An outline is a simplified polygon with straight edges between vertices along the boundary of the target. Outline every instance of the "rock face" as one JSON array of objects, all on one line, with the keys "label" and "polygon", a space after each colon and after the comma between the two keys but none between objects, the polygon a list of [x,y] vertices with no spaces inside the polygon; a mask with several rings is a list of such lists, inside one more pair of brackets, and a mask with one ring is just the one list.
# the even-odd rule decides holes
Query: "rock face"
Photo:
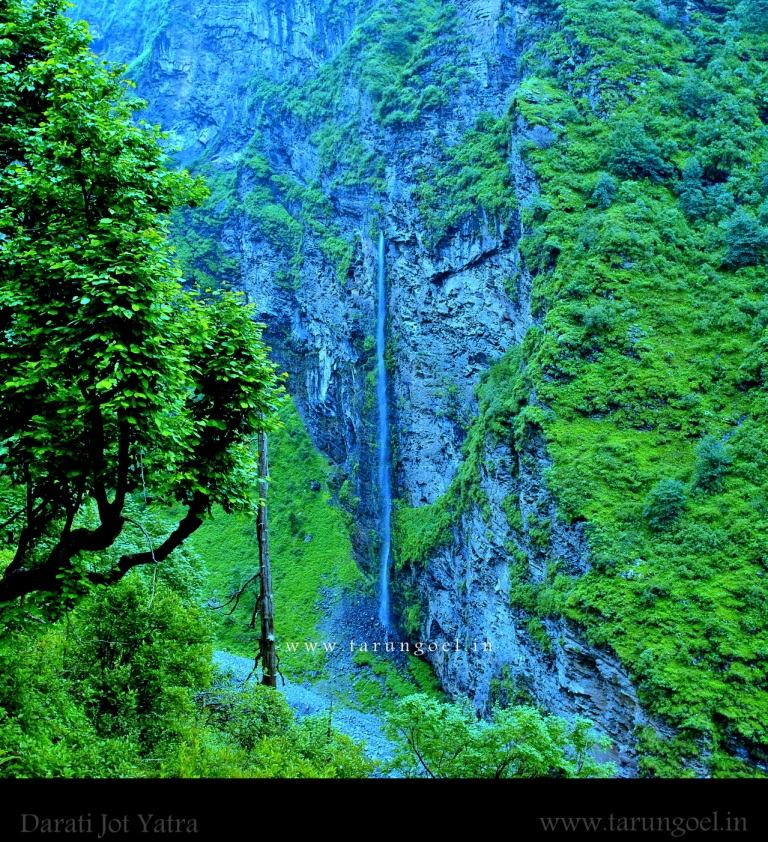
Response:
[{"label": "rock face", "polygon": [[[518,456],[505,446],[488,447],[480,484],[488,502],[485,515],[477,508],[464,515],[454,529],[453,540],[434,554],[417,584],[425,607],[424,637],[441,645],[432,662],[448,694],[470,696],[478,709],[486,713],[494,702],[535,701],[558,715],[588,717],[612,740],[614,746],[606,755],[623,775],[633,775],[638,769],[633,734],[637,726],[650,725],[663,731],[658,722],[651,723],[640,706],[634,687],[618,660],[608,652],[589,646],[575,627],[563,619],[544,619],[537,638],[531,633],[525,612],[510,606],[511,578],[509,560],[510,545],[524,552],[533,581],[543,580],[549,562],[560,561],[573,573],[583,572],[589,564],[586,545],[580,527],[562,523],[544,485],[542,473],[548,464],[542,444],[536,443]],[[527,526],[532,522],[531,514],[552,524],[550,538],[545,548],[538,547]],[[505,500],[515,499],[522,514],[522,534],[510,528],[505,511]]]},{"label": "rock face", "polygon": [[[411,507],[432,503],[446,491],[458,468],[467,426],[477,409],[474,390],[482,372],[531,327],[530,280],[517,247],[522,230],[518,212],[497,219],[477,210],[435,241],[417,205],[418,186],[439,162],[442,148],[456,145],[481,115],[505,116],[520,79],[520,54],[535,41],[536,23],[525,6],[498,0],[457,0],[453,39],[434,38],[429,61],[456,63],[460,74],[446,101],[405,124],[378,120],[369,90],[360,79],[348,41],[356,25],[373,19],[378,3],[308,0],[156,0],[152,3],[82,0],[74,13],[91,21],[99,51],[129,64],[141,95],[151,102],[149,117],[171,132],[182,164],[217,172],[236,172],[233,207],[220,211],[221,224],[213,233],[239,264],[239,282],[257,306],[276,357],[290,374],[289,388],[316,443],[338,467],[359,525],[357,544],[361,564],[373,573],[376,541],[375,412],[372,397],[376,240],[380,229],[386,237],[395,494]],[[489,505],[463,513],[450,544],[435,552],[424,569],[407,574],[423,605],[422,636],[438,643],[479,641],[481,650],[429,654],[447,692],[470,695],[478,709],[487,710],[505,680],[555,713],[588,715],[615,743],[614,758],[625,775],[636,771],[633,727],[646,721],[628,676],[613,657],[586,644],[577,630],[562,621],[546,620],[542,630],[551,645],[532,639],[525,614],[510,604],[510,542],[517,542],[534,580],[543,577],[549,558],[560,558],[570,572],[582,572],[590,562],[580,529],[561,523],[542,476],[547,457],[540,443],[519,454],[489,444],[481,484]],[[242,208],[256,184],[252,171],[237,169],[255,139],[271,172],[301,185],[319,184],[332,203],[332,222],[349,247],[350,264],[342,279],[311,225],[302,235],[298,283],[285,281],[286,254]],[[328,176],[313,118],[265,114],[260,91],[291,79],[301,86],[346,51],[349,56],[333,119],[353,124],[354,139],[379,160],[377,181]],[[527,524],[529,513],[545,513],[553,525],[547,548],[511,530],[504,509],[512,497]],[[506,154],[518,205],[531,201],[537,187],[515,153],[517,137]],[[546,128],[527,134],[528,142],[547,144]]]}]

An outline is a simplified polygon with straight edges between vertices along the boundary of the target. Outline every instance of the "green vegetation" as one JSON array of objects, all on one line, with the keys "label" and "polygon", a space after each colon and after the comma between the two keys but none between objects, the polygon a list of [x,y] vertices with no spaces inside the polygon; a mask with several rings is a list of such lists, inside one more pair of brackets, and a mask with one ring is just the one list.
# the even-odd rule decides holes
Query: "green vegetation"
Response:
[{"label": "green vegetation", "polygon": [[461,55],[460,41],[455,35],[457,23],[455,7],[430,0],[398,0],[379,5],[353,33],[348,46],[348,59],[358,55],[350,67],[373,100],[375,117],[383,126],[406,125],[418,120],[424,110],[438,109],[445,104],[461,78],[458,64],[437,60],[434,51],[438,41],[445,51],[454,52],[457,60]]},{"label": "green vegetation", "polygon": [[388,656],[370,651],[358,651],[354,654],[353,659],[359,673],[353,680],[356,702],[365,710],[379,713],[383,711],[393,712],[398,701],[411,697],[415,694],[424,694],[429,698],[442,699],[443,695],[431,666],[425,661],[412,654],[408,654],[406,663],[402,664]]},{"label": "green vegetation", "polygon": [[[488,504],[480,485],[480,470],[483,464],[484,447],[489,438],[499,439],[509,434],[509,418],[514,415],[515,423],[513,432],[521,448],[527,442],[543,416],[542,408],[525,406],[525,389],[518,377],[521,356],[531,337],[522,346],[510,349],[499,362],[485,372],[477,389],[478,417],[471,425],[462,449],[463,461],[447,492],[432,504],[418,507],[409,507],[402,501],[397,501],[393,514],[395,559],[398,569],[426,564],[435,549],[449,543],[462,512],[476,505],[486,516]],[[506,512],[508,518],[520,517],[515,508]]]},{"label": "green vegetation", "polygon": [[[330,26],[340,25],[347,17],[356,21],[339,52],[315,71],[297,73],[279,83],[265,77],[253,77],[249,106],[256,118],[256,130],[235,167],[223,170],[220,162],[200,160],[197,167],[212,184],[212,198],[196,212],[188,213],[174,231],[187,274],[218,285],[226,282],[224,272],[207,270],[208,252],[198,256],[197,240],[208,241],[235,212],[241,212],[274,250],[282,283],[289,288],[299,288],[307,256],[317,249],[333,270],[341,285],[345,284],[358,247],[352,234],[339,226],[332,197],[337,189],[367,189],[373,198],[385,188],[385,168],[375,140],[360,130],[368,99],[372,104],[375,123],[394,130],[411,124],[444,106],[465,75],[455,7],[431,0],[400,0],[374,3],[364,11],[354,2],[321,10]],[[301,180],[281,163],[284,151],[269,147],[267,128],[276,121],[283,121],[297,137],[305,137],[318,156],[317,171],[310,180]],[[462,184],[462,200],[466,211],[481,209],[495,217],[501,206],[493,194],[502,175],[498,169],[488,175],[478,171],[477,183]],[[473,157],[475,165],[488,142],[476,132],[461,155]]]},{"label": "green vegetation", "polygon": [[[0,482],[6,492],[7,542],[16,549],[0,580],[0,603],[31,595],[25,606],[55,613],[94,585],[114,583],[135,566],[161,562],[199,526],[214,504],[229,511],[250,509],[254,505],[243,478],[255,472],[252,437],[269,427],[283,390],[251,313],[236,296],[222,291],[202,297],[182,288],[168,242],[166,215],[177,207],[202,201],[206,188],[187,173],[166,168],[158,131],[133,121],[138,105],[116,71],[101,64],[90,50],[86,28],[68,21],[58,0],[42,3],[5,3],[0,18],[0,270],[0,318],[4,339],[0,349]],[[177,502],[184,514],[162,543],[125,554],[105,568],[97,555],[115,544],[126,525],[126,502],[142,487],[157,504]]]},{"label": "green vegetation", "polygon": [[210,625],[199,609],[188,606],[172,588],[137,569],[116,586],[87,598],[62,621],[42,630],[37,626],[5,636],[0,644],[0,775],[12,777],[357,777],[368,775],[372,767],[359,746],[329,728],[326,719],[309,718],[296,722],[281,693],[258,685],[245,691],[232,691],[212,683]]},{"label": "green vegetation", "polygon": [[[539,111],[561,140],[549,149],[527,151],[551,211],[530,233],[528,250],[556,256],[552,269],[535,256],[531,260],[544,327],[526,356],[523,377],[556,417],[542,424],[554,462],[548,481],[567,516],[588,520],[594,570],[572,584],[564,612],[584,624],[595,643],[610,643],[633,673],[645,703],[676,725],[688,743],[678,759],[711,748],[713,774],[737,774],[745,769],[721,747],[734,739],[759,754],[768,704],[760,676],[768,649],[759,583],[768,534],[760,503],[767,490],[759,471],[766,420],[762,382],[748,371],[765,333],[760,302],[766,291],[761,246],[765,233],[757,221],[761,199],[761,166],[768,158],[763,101],[768,40],[744,32],[737,12],[716,25],[704,14],[695,13],[687,27],[649,17],[630,3],[565,2],[547,43],[548,84],[560,88],[559,102],[570,100],[567,114]],[[617,180],[616,196],[605,210],[591,206],[592,185],[606,166]],[[584,314],[596,307],[606,308],[600,329],[588,331]],[[587,57],[574,75],[567,61],[575,48]],[[691,184],[703,199],[691,219]],[[595,110],[585,97],[590,88],[599,91]],[[531,56],[531,73],[542,75],[543,67]]]},{"label": "green vegetation", "polygon": [[[0,271],[0,321],[4,340],[0,350],[0,498],[3,524],[0,589],[5,633],[0,643],[0,770],[11,777],[150,776],[359,777],[372,769],[359,746],[316,719],[296,723],[283,697],[260,687],[238,693],[214,684],[211,672],[212,624],[199,607],[213,581],[231,573],[231,558],[222,558],[227,531],[255,518],[256,432],[275,429],[281,493],[274,499],[275,585],[280,634],[303,637],[315,630],[324,586],[336,597],[359,577],[342,514],[330,505],[326,465],[312,446],[293,408],[285,406],[281,429],[276,411],[285,404],[280,380],[261,340],[261,327],[239,297],[221,289],[199,294],[183,288],[167,235],[167,216],[175,209],[204,199],[204,184],[166,167],[158,132],[133,121],[138,106],[117,71],[102,65],[90,51],[86,30],[65,18],[59,0],[4,3],[0,18]],[[208,567],[185,541],[205,522],[225,524],[217,535],[200,535]],[[206,240],[187,259],[215,260],[217,248]],[[241,563],[252,562],[256,555],[252,540]]]},{"label": "green vegetation", "polygon": [[[324,668],[324,651],[313,654],[304,651],[303,642],[320,639],[319,625],[347,591],[362,582],[362,576],[353,558],[350,536],[343,512],[333,504],[328,488],[331,468],[314,447],[294,407],[290,404],[280,413],[282,424],[270,437],[270,480],[268,502],[277,640],[281,671],[288,677],[317,676]],[[191,539],[191,546],[204,561],[207,575],[206,595],[223,607],[210,613],[215,626],[217,647],[237,654],[253,656],[257,648],[257,631],[249,628],[257,586],[253,585],[241,598],[234,612],[225,603],[256,573],[258,558],[254,518],[249,515],[217,511]],[[302,644],[298,652],[289,652],[283,644],[296,641]]]},{"label": "green vegetation", "polygon": [[[707,756],[712,775],[756,774],[724,747],[739,743],[757,760],[765,755],[768,697],[765,692],[766,594],[761,584],[768,545],[766,463],[766,215],[764,202],[768,154],[765,99],[768,38],[746,5],[723,0],[715,18],[699,4],[686,23],[672,5],[568,0],[535,4],[544,15],[535,47],[525,59],[529,77],[515,94],[514,118],[548,129],[552,143],[518,140],[526,161],[538,178],[542,194],[522,213],[527,232],[520,249],[534,278],[534,310],[539,321],[521,346],[491,370],[479,393],[487,396],[469,438],[468,460],[474,459],[471,443],[488,435],[511,444],[525,457],[528,442],[542,437],[554,462],[545,477],[565,519],[586,522],[593,568],[584,576],[558,574],[535,586],[521,567],[514,599],[530,614],[535,638],[543,640],[539,617],[562,614],[581,623],[591,644],[613,648],[632,674],[645,705],[679,729],[673,745],[660,738],[643,738],[645,772],[680,774],[688,758]],[[406,562],[422,561],[445,536],[443,499],[426,511],[399,515]]]},{"label": "green vegetation", "polygon": [[508,160],[509,132],[509,121],[504,118],[496,120],[492,115],[481,115],[477,120],[475,127],[466,133],[459,144],[442,150],[442,160],[436,170],[432,168],[422,170],[417,193],[420,209],[435,244],[468,216],[482,214],[486,225],[496,233],[508,221],[516,203]]},{"label": "green vegetation", "polygon": [[479,720],[468,703],[452,704],[441,702],[422,693],[401,700],[389,716],[388,733],[399,745],[393,766],[408,776],[421,776],[433,778],[467,778],[556,777],[579,778],[612,776],[614,769],[608,764],[598,764],[593,757],[593,751],[597,744],[590,721],[580,719],[572,723],[557,717],[544,715],[534,708],[525,706],[497,708],[490,719]]},{"label": "green vegetation", "polygon": [[352,78],[372,100],[375,120],[383,126],[400,126],[415,122],[423,112],[442,107],[464,76],[459,64],[463,53],[457,33],[457,16],[455,6],[430,0],[396,0],[374,3],[353,29],[338,54],[322,65],[317,74],[300,84],[294,78],[277,87],[260,80],[255,100],[282,109],[298,120],[322,125],[325,132],[334,132],[327,120],[333,117],[339,131],[338,140],[351,128],[360,103],[349,100],[348,82]]},{"label": "green vegetation", "polygon": [[447,542],[450,538],[453,516],[443,497],[438,503],[416,507],[409,507],[398,501],[394,513],[394,521],[396,537],[395,542],[397,548],[396,559],[398,569],[413,565],[424,564],[435,547]]},{"label": "green vegetation", "polygon": [[[228,235],[241,228],[275,257],[275,282],[295,289],[314,266],[329,269],[343,286],[360,255],[357,235],[339,224],[337,201],[368,196],[372,227],[394,166],[382,153],[382,136],[396,141],[419,124],[437,126],[466,72],[457,10],[435,0],[318,2],[323,25],[334,34],[333,57],[286,79],[253,78],[247,105],[249,141],[239,157],[206,152],[198,163],[211,187],[166,166],[160,133],[134,120],[141,107],[119,75],[93,58],[84,29],[65,20],[59,0],[6,0],[0,13],[0,585],[6,633],[0,642],[0,774],[18,776],[357,776],[371,772],[359,746],[332,731],[328,719],[295,721],[281,696],[261,688],[235,693],[211,669],[212,646],[253,656],[255,433],[270,429],[272,477],[269,499],[278,641],[285,675],[306,680],[325,675],[325,656],[283,646],[321,638],[340,597],[363,580],[352,559],[349,516],[333,504],[333,476],[283,392],[252,314],[232,292],[242,270]],[[513,537],[508,544],[511,607],[545,662],[564,644],[552,637],[550,617],[578,624],[588,644],[616,652],[648,712],[673,727],[673,735],[638,729],[642,774],[679,775],[752,776],[768,756],[768,597],[763,583],[768,552],[768,98],[768,5],[765,0],[531,0],[515,40],[529,48],[508,114],[482,114],[457,142],[431,144],[414,190],[429,249],[466,227],[502,236],[522,222],[521,272],[531,273],[534,327],[486,372],[477,389],[479,415],[467,432],[461,467],[446,494],[426,507],[396,504],[394,521],[398,600],[406,633],[417,635],[421,618],[417,574],[438,548],[452,542],[469,508],[491,523],[486,452],[500,442],[547,484],[563,522],[582,525],[590,550],[587,571],[578,575],[551,557],[559,523],[549,512],[521,511],[513,493],[502,504]],[[594,761],[590,723],[565,721],[538,711],[506,671],[492,683],[492,698],[507,705],[482,721],[465,704],[445,704],[424,661],[356,653],[351,684],[362,708],[388,710],[400,772],[433,776],[594,776],[612,772]],[[114,4],[106,23],[140,51],[130,69],[144,74],[168,20],[168,0]],[[293,173],[276,121],[296,138],[304,178]],[[337,494],[351,512],[361,507],[348,481]],[[374,374],[367,371],[364,411],[373,411]],[[529,555],[544,563],[534,582]],[[355,338],[371,361],[372,340]]]}]

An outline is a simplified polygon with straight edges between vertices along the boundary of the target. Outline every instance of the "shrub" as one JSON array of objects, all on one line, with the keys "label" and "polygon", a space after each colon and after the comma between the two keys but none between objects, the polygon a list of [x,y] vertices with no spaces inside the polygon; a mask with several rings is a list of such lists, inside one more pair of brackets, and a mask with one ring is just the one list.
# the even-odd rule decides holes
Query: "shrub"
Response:
[{"label": "shrub", "polygon": [[80,690],[84,708],[101,736],[133,738],[149,751],[166,742],[175,731],[178,722],[190,713],[195,692],[210,681],[212,647],[209,630],[198,611],[184,606],[179,597],[158,582],[155,593],[135,575],[86,601],[78,617],[76,641],[67,654],[66,667]]},{"label": "shrub", "polygon": [[702,182],[703,176],[703,167],[696,157],[692,157],[684,166],[682,172],[682,178],[678,186],[678,194],[681,207],[688,218],[694,219],[703,217],[707,211],[707,201]]},{"label": "shrub", "polygon": [[294,716],[283,695],[276,689],[256,685],[240,690],[228,690],[218,691],[209,703],[209,721],[215,723],[217,727],[230,736],[245,750],[252,751],[259,741],[263,738],[286,732],[293,725]]},{"label": "shrub", "polygon": [[607,303],[598,303],[585,309],[582,315],[582,320],[587,336],[595,336],[607,333],[613,326],[615,322],[615,314],[612,308]]},{"label": "shrub", "polygon": [[456,704],[439,702],[425,694],[416,694],[401,700],[389,718],[387,732],[399,744],[393,765],[405,773],[436,778],[592,777],[610,774],[613,767],[595,762],[592,753],[597,743],[590,721],[579,719],[571,722],[558,717],[545,715],[533,707],[496,708],[489,720],[479,720],[468,702]]},{"label": "shrub", "polygon": [[681,515],[684,510],[686,502],[686,492],[683,483],[675,479],[665,479],[658,482],[647,495],[643,509],[643,515],[651,528],[655,530],[660,530],[668,527]]},{"label": "shrub", "polygon": [[669,163],[664,159],[662,151],[658,144],[648,136],[643,126],[638,123],[626,123],[615,130],[611,143],[611,150],[608,157],[608,164],[614,174],[625,179],[636,180],[647,178],[654,182],[661,182],[672,174],[672,169]]},{"label": "shrub", "polygon": [[724,263],[730,267],[737,268],[758,264],[764,259],[768,250],[768,231],[762,227],[756,217],[742,208],[738,208],[724,225],[726,250]]},{"label": "shrub", "polygon": [[698,444],[696,450],[697,460],[694,475],[693,486],[710,491],[720,490],[722,484],[722,478],[731,463],[731,459],[723,442],[715,436],[708,436]]},{"label": "shrub", "polygon": [[617,188],[617,180],[607,173],[601,173],[599,176],[591,198],[601,210],[607,209],[613,202],[616,196]]}]

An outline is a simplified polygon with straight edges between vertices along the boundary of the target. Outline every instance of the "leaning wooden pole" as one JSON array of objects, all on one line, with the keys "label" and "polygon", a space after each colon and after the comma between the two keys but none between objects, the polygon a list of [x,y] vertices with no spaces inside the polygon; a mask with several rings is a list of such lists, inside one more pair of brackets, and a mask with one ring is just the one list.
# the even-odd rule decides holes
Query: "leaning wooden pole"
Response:
[{"label": "leaning wooden pole", "polygon": [[258,438],[259,460],[259,503],[257,523],[257,536],[259,552],[259,578],[260,582],[259,611],[261,622],[260,652],[262,667],[262,685],[277,687],[277,658],[275,646],[274,615],[269,547],[267,497],[269,471],[267,443],[267,435],[262,431]]}]

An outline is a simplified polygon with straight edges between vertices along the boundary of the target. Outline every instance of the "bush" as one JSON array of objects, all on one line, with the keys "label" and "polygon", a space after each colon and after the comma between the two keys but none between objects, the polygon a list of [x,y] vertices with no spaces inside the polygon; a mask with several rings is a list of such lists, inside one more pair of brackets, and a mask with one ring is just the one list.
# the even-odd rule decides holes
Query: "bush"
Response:
[{"label": "bush", "polygon": [[36,633],[15,633],[6,637],[0,645],[0,776],[17,778],[44,777],[122,777],[132,775],[138,760],[138,747],[133,740],[122,738],[104,738],[99,734],[74,695],[71,681],[62,673],[61,664],[67,645],[67,638],[62,629],[58,627],[41,635]]},{"label": "bush", "polygon": [[681,515],[684,510],[686,502],[686,492],[683,483],[675,479],[665,479],[658,482],[647,495],[643,509],[643,516],[653,530],[660,530],[668,527]]},{"label": "bush", "polygon": [[731,458],[721,440],[713,436],[707,436],[697,446],[696,451],[697,459],[693,483],[695,487],[710,491],[719,490],[722,486],[722,480],[731,462]]},{"label": "bush", "polygon": [[609,764],[598,764],[593,758],[593,750],[597,744],[590,722],[581,718],[571,722],[558,717],[545,715],[533,707],[525,706],[495,709],[490,720],[479,720],[467,701],[457,704],[439,702],[426,694],[415,694],[400,701],[388,720],[387,732],[399,745],[393,765],[405,774],[437,778],[592,777],[609,775],[614,771]]},{"label": "bush", "polygon": [[246,751],[252,751],[259,741],[263,738],[286,732],[293,725],[294,716],[283,695],[277,689],[254,685],[241,690],[222,690],[214,694],[208,706],[210,712],[209,721],[215,723],[218,728],[230,736]]},{"label": "bush", "polygon": [[177,723],[193,710],[194,693],[210,683],[212,647],[209,629],[196,609],[185,607],[179,597],[158,582],[155,594],[150,586],[135,575],[93,597],[84,604],[76,619],[76,636],[65,663],[89,718],[102,737],[125,737],[140,743],[145,751],[152,751],[168,741],[176,731]]},{"label": "bush", "polygon": [[601,173],[599,176],[591,198],[595,201],[599,209],[604,210],[611,206],[616,196],[617,186],[616,179],[607,173]]},{"label": "bush", "polygon": [[586,335],[592,337],[604,334],[610,331],[615,324],[616,318],[614,310],[606,303],[600,302],[584,309],[581,317]]},{"label": "bush", "polygon": [[664,158],[660,146],[648,136],[643,126],[638,123],[627,123],[615,130],[611,143],[611,151],[608,157],[608,164],[614,174],[625,179],[636,180],[647,178],[654,182],[661,182],[672,174],[672,167]]},{"label": "bush", "polygon": [[758,264],[763,260],[768,252],[768,231],[762,227],[756,217],[742,208],[738,208],[724,225],[726,250],[724,263],[730,267],[737,268]]},{"label": "bush", "polygon": [[678,194],[681,207],[686,216],[691,219],[701,218],[706,214],[708,205],[702,182],[703,176],[703,167],[696,157],[692,157],[684,166],[682,172],[682,178],[678,187]]}]

